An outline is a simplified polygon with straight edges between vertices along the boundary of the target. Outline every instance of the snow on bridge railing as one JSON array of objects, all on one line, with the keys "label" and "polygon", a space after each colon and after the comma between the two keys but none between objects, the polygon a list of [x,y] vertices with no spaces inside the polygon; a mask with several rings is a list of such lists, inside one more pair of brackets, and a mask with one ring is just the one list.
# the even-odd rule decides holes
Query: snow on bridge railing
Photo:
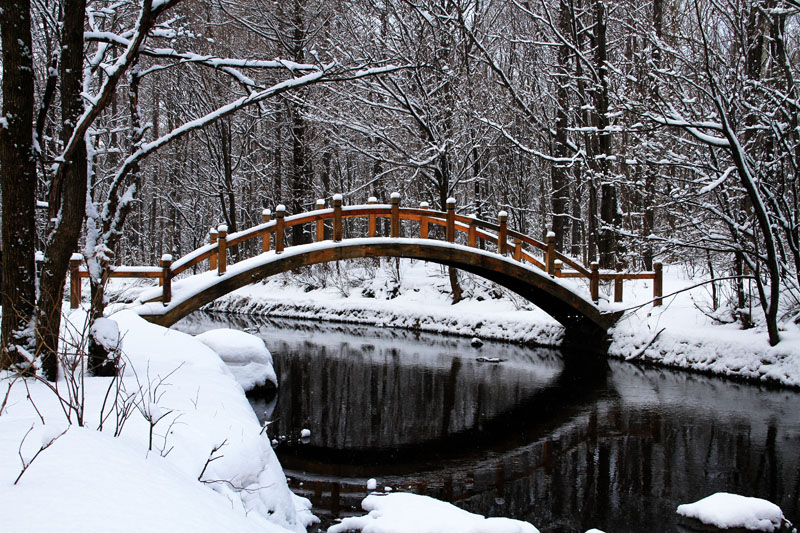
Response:
[{"label": "snow on bridge railing", "polygon": [[[225,224],[209,231],[209,243],[172,262],[171,256],[162,257],[159,267],[118,266],[111,269],[110,277],[158,278],[163,288],[162,300],[165,304],[170,301],[171,281],[177,275],[208,260],[208,269],[224,276],[228,265],[228,249],[254,239],[261,239],[261,253],[273,252],[280,255],[285,248],[285,228],[306,224],[315,224],[314,237],[318,243],[324,240],[343,241],[343,219],[367,219],[367,237],[378,237],[378,218],[389,218],[388,235],[395,239],[402,234],[402,221],[418,222],[420,239],[430,239],[431,225],[443,227],[446,242],[456,243],[457,234],[465,234],[465,246],[486,248],[486,242],[494,245],[497,253],[504,256],[511,255],[516,261],[530,263],[555,278],[580,278],[588,280],[592,301],[599,302],[599,280],[614,280],[614,302],[621,302],[623,295],[623,280],[653,279],[653,306],[661,305],[662,287],[662,268],[660,263],[654,263],[654,271],[633,273],[600,271],[598,263],[592,263],[588,269],[573,259],[555,249],[555,233],[548,232],[543,242],[509,228],[507,211],[499,211],[496,223],[480,219],[473,215],[460,215],[455,213],[456,199],[448,198],[445,211],[432,210],[427,202],[421,202],[418,208],[400,206],[400,193],[392,193],[389,204],[378,204],[376,198],[370,197],[366,204],[343,206],[342,194],[332,196],[332,207],[326,208],[324,200],[317,200],[314,210],[287,216],[285,205],[276,206],[274,213],[268,209],[262,210],[262,223],[229,235]],[[81,298],[80,277],[89,277],[85,269],[81,267],[82,255],[74,254],[70,264],[71,306],[78,307]],[[573,270],[564,270],[565,264]],[[538,258],[533,252],[542,253]]]}]

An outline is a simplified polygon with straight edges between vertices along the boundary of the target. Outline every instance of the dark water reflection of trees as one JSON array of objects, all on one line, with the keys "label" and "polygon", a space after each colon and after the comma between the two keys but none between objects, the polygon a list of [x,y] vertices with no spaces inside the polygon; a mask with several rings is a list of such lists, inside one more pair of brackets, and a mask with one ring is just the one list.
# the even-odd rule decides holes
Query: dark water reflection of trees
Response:
[{"label": "dark water reflection of trees", "polygon": [[[269,321],[252,317],[208,316],[187,319],[179,327],[190,333],[221,326],[253,331],[263,337],[274,356],[280,384],[269,433],[281,439],[279,455],[297,490],[312,498],[318,511],[342,514],[353,510],[366,493],[366,479],[376,477],[381,485],[428,494],[480,514],[527,519],[544,532],[582,532],[594,526],[608,532],[676,531],[675,507],[721,490],[765,498],[779,504],[792,522],[800,521],[800,394],[661,369],[645,369],[623,362],[563,358],[559,351],[488,343],[476,350],[467,339],[359,326],[323,325],[302,321]],[[311,439],[301,445],[298,438],[301,428],[311,429]],[[500,363],[484,362],[478,358],[500,358]]]}]

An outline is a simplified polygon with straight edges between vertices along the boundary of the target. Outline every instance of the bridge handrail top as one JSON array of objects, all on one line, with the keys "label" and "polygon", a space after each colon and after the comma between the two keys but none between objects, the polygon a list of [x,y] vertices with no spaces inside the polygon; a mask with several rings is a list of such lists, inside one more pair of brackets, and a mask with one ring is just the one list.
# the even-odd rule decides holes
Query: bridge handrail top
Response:
[{"label": "bridge handrail top", "polygon": [[[110,265],[109,267],[111,272],[137,272],[146,273],[161,272],[161,267],[153,266],[142,266],[120,265]],[[84,264],[79,267],[79,273],[88,273],[88,269]]]},{"label": "bridge handrail top", "polygon": [[217,249],[218,245],[215,243],[208,243],[188,253],[172,263],[171,270],[173,274],[177,274],[181,272],[192,265],[194,260],[207,253]]}]

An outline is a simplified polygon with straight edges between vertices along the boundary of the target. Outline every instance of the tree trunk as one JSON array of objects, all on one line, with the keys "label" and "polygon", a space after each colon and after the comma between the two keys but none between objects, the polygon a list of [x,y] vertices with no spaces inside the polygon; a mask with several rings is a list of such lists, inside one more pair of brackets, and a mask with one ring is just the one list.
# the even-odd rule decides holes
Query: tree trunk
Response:
[{"label": "tree trunk", "polygon": [[[37,354],[41,357],[43,370],[49,380],[57,379],[57,357],[64,285],[70,257],[76,250],[85,213],[87,185],[87,154],[85,141],[81,140],[65,165],[63,179],[52,184],[49,192],[51,220],[57,220],[49,233],[45,251],[45,260],[42,267],[37,315]],[[72,136],[74,125],[84,109],[82,97],[83,51],[83,25],[85,13],[85,0],[77,0],[65,3],[62,43],[61,82],[62,119],[63,124],[62,139],[65,143]]]},{"label": "tree trunk", "polygon": [[35,263],[34,259],[36,236],[34,218],[36,179],[33,139],[34,79],[31,51],[32,47],[29,0],[20,0],[6,4],[0,11],[0,24],[2,30],[3,76],[3,116],[6,123],[0,126],[0,187],[2,191],[2,349],[0,353],[0,368],[8,368],[12,365],[24,364],[34,349],[34,341],[30,329],[35,307]]},{"label": "tree trunk", "polygon": [[[568,155],[567,136],[567,126],[569,102],[567,65],[569,61],[570,50],[566,44],[560,44],[558,52],[558,69],[555,76],[556,90],[556,109],[555,134],[553,155],[558,159],[566,159]],[[555,245],[558,250],[565,250],[569,186],[567,176],[568,168],[565,163],[557,161],[551,165],[551,200],[552,230],[555,234]],[[559,29],[565,36],[569,34],[570,20],[569,6],[565,0],[561,0],[559,4]]]}]

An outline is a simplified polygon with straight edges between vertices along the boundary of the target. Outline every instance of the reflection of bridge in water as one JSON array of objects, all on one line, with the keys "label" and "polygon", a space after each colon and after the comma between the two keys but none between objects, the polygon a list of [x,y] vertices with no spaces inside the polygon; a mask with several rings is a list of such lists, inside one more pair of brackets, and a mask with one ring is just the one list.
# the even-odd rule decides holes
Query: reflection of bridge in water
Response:
[{"label": "reflection of bridge in water", "polygon": [[[625,362],[602,361],[594,368],[579,365],[581,358],[560,359],[555,351],[530,349],[490,342],[477,351],[464,339],[348,325],[321,325],[295,321],[279,321],[277,326],[227,315],[234,327],[258,329],[275,355],[281,386],[270,434],[289,436],[277,450],[293,489],[313,501],[315,512],[324,517],[357,513],[369,478],[377,478],[378,486],[421,493],[449,501],[476,513],[527,519],[543,531],[585,531],[591,527],[617,532],[675,530],[675,506],[724,490],[770,499],[782,507],[788,518],[796,523],[800,513],[800,460],[795,451],[800,438],[800,398],[796,393],[770,390],[666,370],[642,370]],[[301,428],[312,429],[311,443],[294,444]],[[501,364],[478,363],[477,355],[503,358]]]},{"label": "reflection of bridge in water", "polygon": [[[385,486],[442,499],[467,510],[490,516],[508,516],[528,520],[544,533],[585,531],[594,526],[606,531],[675,531],[677,504],[691,502],[718,491],[728,491],[765,498],[779,504],[794,524],[800,515],[800,463],[795,446],[800,436],[796,428],[784,432],[775,418],[762,422],[758,417],[728,418],[728,405],[711,420],[694,405],[686,406],[674,397],[674,413],[654,413],[651,406],[627,406],[624,398],[595,390],[596,404],[586,403],[565,417],[555,413],[546,426],[526,431],[523,439],[511,434],[511,440],[535,439],[517,447],[492,448],[457,459],[442,458],[436,467],[429,461],[421,460],[429,471],[404,475],[397,472],[383,476],[384,466],[341,469],[319,460],[307,460],[280,454],[293,490],[311,500],[318,515],[336,517],[361,514],[360,501],[367,495],[366,482],[371,477],[377,478],[379,491]],[[666,386],[710,396],[703,377],[687,385],[665,372]],[[612,363],[615,373],[627,374],[619,363]]]}]

